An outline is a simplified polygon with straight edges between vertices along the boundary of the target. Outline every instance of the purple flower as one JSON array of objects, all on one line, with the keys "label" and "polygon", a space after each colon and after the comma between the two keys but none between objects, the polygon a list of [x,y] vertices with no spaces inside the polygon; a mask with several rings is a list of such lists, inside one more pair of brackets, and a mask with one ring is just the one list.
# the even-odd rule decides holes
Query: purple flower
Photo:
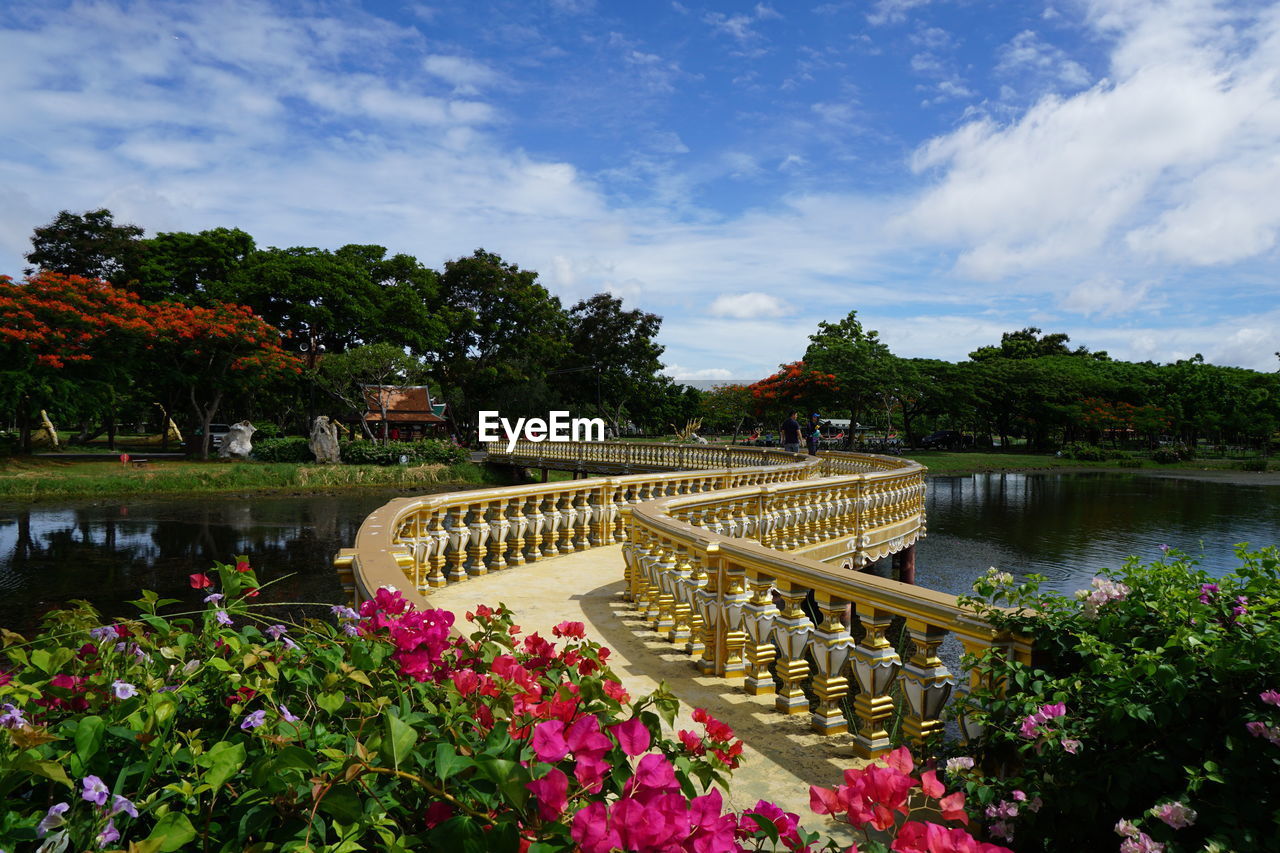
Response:
[{"label": "purple flower", "polygon": [[203,599],[205,603],[217,603],[224,599],[224,595],[220,593],[211,593]]},{"label": "purple flower", "polygon": [[37,826],[37,833],[39,837],[44,837],[50,830],[65,825],[65,820],[62,816],[68,811],[70,807],[69,803],[64,802],[56,804],[49,808],[45,816]]},{"label": "purple flower", "polygon": [[332,614],[339,619],[350,620],[357,620],[359,617],[355,610],[348,606],[336,605],[332,605],[331,610]]},{"label": "purple flower", "polygon": [[278,709],[283,719],[289,722],[296,722],[300,719],[296,715],[292,714],[286,705],[280,704]]},{"label": "purple flower", "polygon": [[26,726],[27,722],[21,710],[10,703],[4,703],[0,708],[3,712],[0,716],[0,728],[10,729],[14,729]]},{"label": "purple flower", "polygon": [[1264,703],[1280,707],[1280,692],[1273,689],[1261,693],[1259,697]]},{"label": "purple flower", "polygon": [[128,799],[120,795],[113,795],[110,814],[114,816],[123,812],[134,818],[138,818],[138,812],[134,803]]},{"label": "purple flower", "polygon": [[117,633],[112,626],[100,626],[89,631],[91,638],[97,642],[101,643],[109,639],[117,637]]},{"label": "purple flower", "polygon": [[232,619],[225,610],[219,609],[215,611],[215,618],[219,624],[226,626],[230,626],[234,623]]},{"label": "purple flower", "polygon": [[286,636],[283,639],[283,644],[286,649],[292,650],[296,650],[298,647],[296,643],[290,638]]},{"label": "purple flower", "polygon": [[99,849],[103,849],[110,843],[116,841],[120,838],[120,834],[114,823],[114,819],[109,819],[106,825],[96,838]]},{"label": "purple flower", "polygon": [[1213,583],[1206,583],[1201,585],[1201,590],[1199,598],[1200,603],[1205,604],[1209,604],[1213,595],[1219,591],[1218,585]]},{"label": "purple flower", "polygon": [[112,689],[114,694],[117,699],[124,700],[137,695],[138,691],[134,685],[120,680],[115,680],[112,684]]},{"label": "purple flower", "polygon": [[1232,609],[1232,614],[1231,621],[1233,622],[1238,618],[1247,613],[1248,597],[1241,595],[1236,598],[1236,604]]},{"label": "purple flower", "polygon": [[1061,741],[1062,748],[1069,754],[1076,755],[1080,749],[1082,745],[1080,741],[1075,739],[1065,738]]},{"label": "purple flower", "polygon": [[274,640],[279,640],[287,631],[287,627],[281,624],[276,624],[265,629],[265,633],[270,636]]},{"label": "purple flower", "polygon": [[91,802],[99,806],[104,806],[110,792],[100,778],[94,775],[83,777],[82,782],[83,787],[82,798],[86,801]]},{"label": "purple flower", "polygon": [[345,622],[342,627],[343,633],[348,636],[355,637],[359,636],[359,630],[356,624],[352,622]]},{"label": "purple flower", "polygon": [[241,730],[247,730],[259,727],[264,724],[266,714],[265,710],[258,710],[248,714],[242,722],[240,726]]},{"label": "purple flower", "polygon": [[1158,547],[1162,554],[1166,554],[1172,548],[1167,544],[1160,544]]}]

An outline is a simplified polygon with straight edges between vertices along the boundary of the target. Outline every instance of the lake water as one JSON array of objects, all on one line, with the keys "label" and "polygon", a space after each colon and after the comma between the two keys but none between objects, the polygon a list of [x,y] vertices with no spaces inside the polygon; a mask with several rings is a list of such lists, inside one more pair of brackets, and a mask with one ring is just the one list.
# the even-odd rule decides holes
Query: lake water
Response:
[{"label": "lake water", "polygon": [[[201,596],[190,588],[187,576],[246,553],[264,582],[277,581],[259,601],[338,603],[342,594],[330,561],[339,548],[350,545],[365,515],[396,495],[387,491],[303,497],[216,497],[0,506],[0,626],[29,632],[43,612],[73,598],[85,598],[111,615],[132,615],[129,602],[144,588],[197,605]],[[1098,568],[1119,566],[1130,553],[1153,559],[1163,543],[1203,556],[1202,566],[1217,575],[1233,568],[1232,545],[1245,540],[1257,546],[1280,543],[1280,487],[1112,473],[1033,473],[940,477],[929,480],[928,537],[918,545],[917,582],[948,592],[967,592],[972,579],[992,565],[1019,574],[1037,572],[1047,576],[1051,587],[1068,593],[1085,586]]]}]

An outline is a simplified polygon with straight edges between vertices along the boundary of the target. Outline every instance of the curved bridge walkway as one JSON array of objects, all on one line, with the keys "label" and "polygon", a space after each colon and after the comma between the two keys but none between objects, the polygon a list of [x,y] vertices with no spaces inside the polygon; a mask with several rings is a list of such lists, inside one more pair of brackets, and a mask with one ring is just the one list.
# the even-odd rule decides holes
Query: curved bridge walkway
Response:
[{"label": "curved bridge walkway", "polygon": [[907,550],[924,534],[924,467],[909,460],[865,454],[825,453],[815,457],[757,448],[621,443],[518,443],[512,448],[489,447],[490,460],[528,467],[616,475],[392,500],[364,520],[353,548],[342,550],[334,562],[354,602],[363,601],[381,586],[396,586],[420,606],[448,608],[460,617],[478,603],[507,603],[524,629],[549,636],[551,627],[565,619],[585,622],[592,637],[615,651],[611,666],[634,696],[666,683],[687,710],[701,706],[731,725],[748,746],[733,799],[740,808],[766,797],[806,817],[809,784],[835,785],[843,768],[890,751],[893,729],[915,744],[943,728],[941,717],[947,701],[967,702],[966,690],[937,654],[951,636],[969,653],[995,651],[1029,661],[1030,647],[1024,639],[1000,634],[949,595],[855,571],[881,557]]},{"label": "curved bridge walkway", "polygon": [[745,744],[741,767],[735,772],[728,800],[736,809],[748,808],[761,799],[770,800],[799,815],[805,827],[821,828],[849,844],[855,839],[845,828],[809,811],[809,786],[815,784],[830,787],[842,782],[841,771],[864,763],[853,754],[852,736],[830,737],[814,732],[804,719],[777,713],[772,696],[725,691],[722,678],[691,673],[688,657],[647,627],[624,596],[625,583],[621,577],[622,545],[616,545],[552,558],[521,568],[518,579],[508,574],[493,574],[432,592],[429,605],[452,611],[460,622],[479,604],[506,603],[525,632],[551,637],[551,627],[565,620],[584,622],[589,637],[612,650],[608,664],[634,698],[652,692],[663,682],[682,702],[676,729],[701,730],[689,717],[693,708],[702,707],[731,726]]}]

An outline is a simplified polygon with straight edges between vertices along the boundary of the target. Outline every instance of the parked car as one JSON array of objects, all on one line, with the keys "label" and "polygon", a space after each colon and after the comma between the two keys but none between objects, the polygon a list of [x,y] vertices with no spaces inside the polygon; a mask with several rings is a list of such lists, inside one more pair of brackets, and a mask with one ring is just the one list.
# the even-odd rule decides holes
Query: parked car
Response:
[{"label": "parked car", "polygon": [[920,447],[924,449],[941,449],[952,450],[972,444],[971,439],[956,430],[940,430],[932,433],[921,440]]}]

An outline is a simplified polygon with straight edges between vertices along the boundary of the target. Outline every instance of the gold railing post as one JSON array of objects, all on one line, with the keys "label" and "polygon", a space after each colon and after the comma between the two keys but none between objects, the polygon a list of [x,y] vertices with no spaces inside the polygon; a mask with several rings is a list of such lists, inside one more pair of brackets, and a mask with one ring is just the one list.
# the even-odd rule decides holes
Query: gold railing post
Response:
[{"label": "gold railing post", "polygon": [[673,612],[675,601],[674,596],[668,589],[667,576],[676,567],[675,544],[662,538],[659,542],[660,552],[657,560],[652,564],[651,575],[655,589],[654,599],[651,603],[652,613],[652,628],[660,634],[667,634],[674,626],[674,616]]},{"label": "gold railing post", "polygon": [[438,507],[432,512],[428,531],[433,540],[433,545],[429,558],[429,570],[426,580],[429,587],[434,588],[440,588],[447,585],[447,579],[444,572],[446,561],[445,551],[449,538],[449,534],[444,525],[446,511]]},{"label": "gold railing post", "polygon": [[815,600],[823,622],[812,634],[812,653],[818,673],[813,680],[813,687],[819,701],[812,715],[812,728],[825,736],[848,732],[848,721],[841,710],[840,701],[849,693],[849,683],[842,673],[855,642],[841,620],[846,602],[825,592],[815,592]]},{"label": "gold railing post", "polygon": [[718,542],[711,542],[706,546],[705,555],[700,562],[702,569],[702,582],[694,593],[694,605],[699,616],[698,627],[701,633],[701,656],[696,662],[697,670],[704,675],[718,675],[718,663],[724,645],[723,636],[725,630],[720,599],[722,568]]},{"label": "gold railing post", "polygon": [[921,744],[932,734],[942,731],[941,713],[955,686],[955,678],[937,656],[938,648],[946,636],[945,630],[914,618],[907,618],[907,629],[916,651],[902,668],[902,685],[910,710],[903,722],[904,733],[916,744]]},{"label": "gold railing post", "polygon": [[485,561],[487,550],[487,541],[490,531],[487,513],[490,504],[486,501],[481,501],[471,506],[473,514],[470,526],[470,536],[471,576],[484,576],[488,571]]},{"label": "gold railing post", "polygon": [[692,574],[692,566],[690,562],[688,546],[681,543],[674,547],[674,564],[663,579],[665,589],[672,595],[671,615],[672,625],[665,635],[669,642],[677,645],[689,641],[691,636],[690,621],[692,610],[685,598],[685,584]]},{"label": "gold railing post", "polygon": [[577,537],[574,545],[578,551],[586,550],[592,547],[592,521],[594,513],[589,503],[589,499],[594,490],[590,491],[581,488],[575,495],[575,504],[577,513]]},{"label": "gold railing post", "polygon": [[508,538],[510,534],[511,523],[507,515],[510,499],[502,498],[492,503],[492,519],[490,523],[490,569],[495,570],[502,570],[508,566],[506,555],[509,548]]},{"label": "gold railing post", "polygon": [[744,630],[743,609],[748,599],[744,586],[746,574],[743,567],[724,557],[720,561],[722,571],[720,620],[723,628],[723,657],[718,661],[717,674],[724,678],[734,680],[745,676],[745,664],[743,660],[743,650],[748,641],[748,633]]},{"label": "gold railing post", "polygon": [[449,582],[460,582],[468,577],[465,565],[467,554],[467,546],[470,535],[470,531],[465,522],[469,507],[462,505],[451,507],[450,515],[449,545],[451,550],[448,556],[450,570],[448,576]]},{"label": "gold railing post", "polygon": [[902,662],[899,656],[885,635],[892,620],[891,612],[857,601],[856,607],[865,635],[853,650],[854,669],[860,691],[854,700],[854,710],[860,725],[854,744],[854,753],[863,758],[874,758],[889,752],[892,747],[887,727],[894,710],[894,702],[889,693]]},{"label": "gold railing post", "polygon": [[545,497],[541,494],[535,494],[528,497],[528,506],[529,510],[526,514],[527,522],[529,556],[528,562],[536,561],[540,559],[542,551],[543,531],[546,520],[541,511],[542,503]]},{"label": "gold railing post", "polygon": [[773,583],[772,577],[751,573],[746,578],[752,594],[750,600],[743,608],[743,627],[749,639],[746,646],[747,666],[747,675],[744,685],[745,692],[752,695],[766,695],[775,693],[775,682],[768,668],[775,658],[776,650],[772,642],[775,623],[780,614],[770,594]]},{"label": "gold railing post", "polygon": [[814,625],[801,606],[809,590],[789,580],[777,579],[775,585],[784,603],[784,608],[775,623],[775,635],[779,658],[776,669],[781,685],[775,697],[775,709],[787,714],[803,713],[809,711],[809,702],[801,686],[809,671],[809,665],[804,656]]}]

